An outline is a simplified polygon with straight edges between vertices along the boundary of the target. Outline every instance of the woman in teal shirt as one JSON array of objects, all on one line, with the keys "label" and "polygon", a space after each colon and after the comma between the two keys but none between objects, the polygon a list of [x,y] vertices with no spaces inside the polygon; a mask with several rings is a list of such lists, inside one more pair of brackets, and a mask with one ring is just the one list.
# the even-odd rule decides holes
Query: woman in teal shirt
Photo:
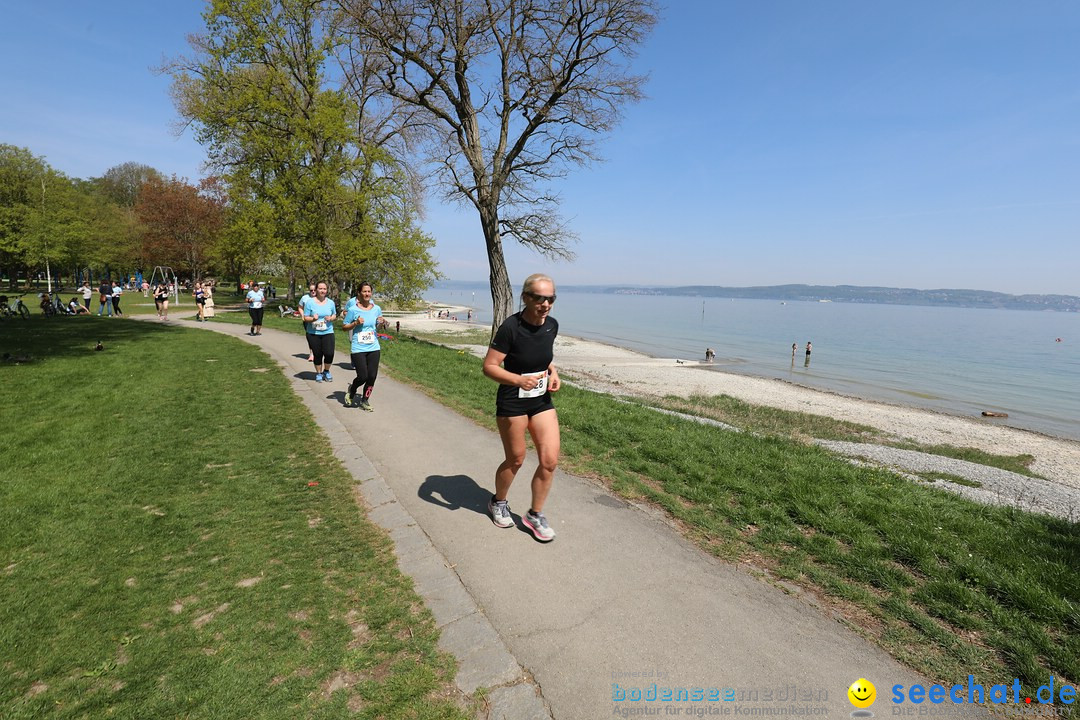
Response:
[{"label": "woman in teal shirt", "polygon": [[351,359],[356,375],[345,396],[345,404],[348,408],[353,406],[358,389],[363,388],[357,405],[362,409],[369,412],[373,411],[369,401],[373,386],[377,377],[381,350],[377,333],[377,324],[382,315],[381,307],[372,302],[373,289],[370,283],[362,282],[358,289],[359,301],[347,311],[343,326],[347,330],[352,330]]},{"label": "woman in teal shirt", "polygon": [[335,302],[327,297],[328,287],[327,282],[319,282],[316,287],[316,295],[302,306],[303,320],[306,324],[308,342],[316,372],[315,382],[332,381],[331,368],[335,352],[334,323],[337,319]]}]

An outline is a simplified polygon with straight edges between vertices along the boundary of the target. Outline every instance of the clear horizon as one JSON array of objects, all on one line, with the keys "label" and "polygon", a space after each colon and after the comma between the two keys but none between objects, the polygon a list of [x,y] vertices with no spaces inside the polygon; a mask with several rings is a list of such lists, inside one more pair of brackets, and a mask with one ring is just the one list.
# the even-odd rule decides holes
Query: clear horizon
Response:
[{"label": "clear horizon", "polygon": [[[734,289],[744,289],[801,286],[830,288],[845,287],[872,289],[880,288],[928,292],[948,290],[955,291],[990,292],[1003,292],[988,288],[940,287],[911,287],[889,286],[855,285],[848,283],[840,283],[833,285],[825,285],[806,283],[790,283],[763,285],[713,285],[698,283],[660,284],[634,283],[618,283],[605,282],[601,283],[559,283],[558,287],[592,287],[605,288],[610,287],[664,289],[687,287],[718,287]],[[453,279],[447,278],[439,282],[450,282],[465,285],[474,285],[487,286],[489,281],[481,279]],[[1018,296],[1027,295],[1040,295],[1074,297],[1080,298],[1080,296],[1061,293],[1002,293],[1008,295]],[[516,292],[515,281],[512,277],[511,284]]]},{"label": "clear horizon", "polygon": [[[634,65],[651,76],[645,101],[626,108],[624,121],[597,146],[607,162],[574,171],[558,185],[564,217],[581,238],[575,263],[555,263],[507,242],[507,263],[513,278],[545,271],[563,285],[603,284],[761,286],[791,284],[976,289],[1015,294],[1080,295],[1080,200],[1074,195],[1080,181],[1080,63],[1075,63],[1075,38],[1080,36],[1080,5],[1059,0],[1023,5],[999,0],[878,4],[831,0],[809,4],[764,0],[758,3],[679,2],[666,9]],[[0,141],[28,149],[71,177],[92,178],[123,162],[136,161],[194,181],[203,176],[204,154],[188,129],[178,137],[170,133],[177,118],[168,93],[169,78],[150,71],[165,60],[189,52],[185,36],[202,29],[200,2],[152,5],[126,0],[97,5],[65,0],[8,7],[0,36],[0,57],[9,69],[1,80]],[[436,239],[435,255],[449,280],[488,277],[486,258],[476,213],[431,200],[422,227]]]}]

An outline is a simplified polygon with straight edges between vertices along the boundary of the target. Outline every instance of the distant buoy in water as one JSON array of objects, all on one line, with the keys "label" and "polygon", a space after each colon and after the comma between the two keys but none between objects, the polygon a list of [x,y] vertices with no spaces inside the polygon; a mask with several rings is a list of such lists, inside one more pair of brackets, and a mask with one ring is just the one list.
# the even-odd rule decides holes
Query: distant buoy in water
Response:
[{"label": "distant buoy in water", "polygon": [[1060,343],[1063,342],[1062,338],[1058,337],[1057,339],[1056,337],[1056,342]]}]

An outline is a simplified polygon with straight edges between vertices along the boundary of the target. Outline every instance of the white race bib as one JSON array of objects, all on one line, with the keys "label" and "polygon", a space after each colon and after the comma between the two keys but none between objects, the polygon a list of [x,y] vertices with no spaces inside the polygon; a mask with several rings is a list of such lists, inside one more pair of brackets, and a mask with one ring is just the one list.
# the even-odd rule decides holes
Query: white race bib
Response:
[{"label": "white race bib", "polygon": [[263,303],[259,301],[252,301],[252,303],[251,307],[254,309],[261,309],[263,305]]},{"label": "white race bib", "polygon": [[538,397],[544,395],[547,390],[547,370],[531,373],[523,373],[523,377],[537,377],[539,380],[538,384],[531,390],[526,390],[519,388],[518,393],[518,398],[529,398]]},{"label": "white race bib", "polygon": [[373,344],[375,341],[375,332],[370,330],[362,331],[356,334],[358,344]]},{"label": "white race bib", "polygon": [[320,319],[314,322],[313,325],[314,329],[318,331],[323,331],[327,329],[327,324],[325,319]]}]

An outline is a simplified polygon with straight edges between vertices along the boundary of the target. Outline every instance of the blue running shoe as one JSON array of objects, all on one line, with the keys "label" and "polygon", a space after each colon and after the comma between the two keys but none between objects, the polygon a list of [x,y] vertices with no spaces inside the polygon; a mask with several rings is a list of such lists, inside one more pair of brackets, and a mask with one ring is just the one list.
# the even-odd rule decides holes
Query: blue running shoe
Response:
[{"label": "blue running shoe", "polygon": [[332,377],[331,372],[327,371],[324,373],[324,377],[325,381],[330,382],[332,381]]},{"label": "blue running shoe", "polygon": [[323,382],[323,373],[319,372],[317,372],[315,376],[315,382],[319,383]]}]

